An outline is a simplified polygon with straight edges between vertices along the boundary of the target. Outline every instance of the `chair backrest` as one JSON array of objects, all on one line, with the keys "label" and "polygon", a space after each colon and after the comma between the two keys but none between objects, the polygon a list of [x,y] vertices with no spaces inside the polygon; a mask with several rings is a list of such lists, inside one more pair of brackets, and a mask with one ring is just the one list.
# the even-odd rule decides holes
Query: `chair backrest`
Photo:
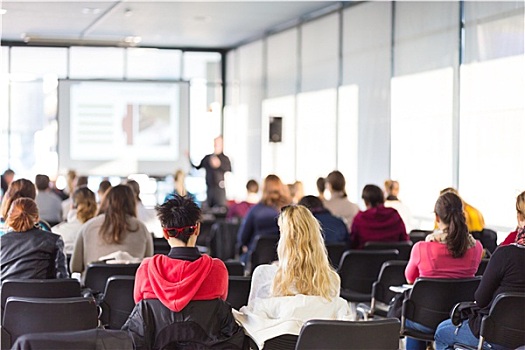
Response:
[{"label": "chair backrest", "polygon": [[295,350],[315,350],[319,349],[342,350],[364,350],[371,349],[397,350],[399,347],[399,339],[400,323],[398,319],[389,318],[380,320],[362,321],[319,320],[310,320],[305,323],[301,329]]},{"label": "chair backrest", "polygon": [[482,276],[485,270],[488,265],[488,263],[490,259],[485,258],[481,259],[481,260],[476,273],[475,275],[478,276]]},{"label": "chair backrest", "polygon": [[378,279],[377,281],[373,283],[372,290],[372,296],[373,302],[377,301],[388,304],[395,294],[388,288],[391,286],[399,286],[407,283],[404,272],[408,263],[407,261],[396,260],[384,262],[381,268]]},{"label": "chair backrest", "polygon": [[5,346],[10,347],[20,335],[32,333],[74,331],[92,329],[98,327],[98,309],[94,299],[81,297],[69,298],[33,298],[9,297],[6,304],[2,325],[2,336],[8,335],[9,339],[2,339],[2,349]]},{"label": "chair backrest", "polygon": [[494,251],[497,247],[497,233],[493,230],[484,228],[482,231],[477,231],[471,232],[471,233],[475,239],[479,240],[482,244],[483,247],[491,253],[495,252]]},{"label": "chair backrest", "polygon": [[45,350],[54,349],[67,350],[90,349],[96,350],[123,349],[134,349],[133,339],[128,332],[119,330],[112,330],[96,328],[87,330],[64,332],[36,333],[21,335],[13,345],[12,350]]},{"label": "chair backrest", "polygon": [[284,334],[279,336],[266,340],[264,346],[262,350],[295,350],[298,339],[298,335],[288,334]]},{"label": "chair backrest", "polygon": [[411,240],[407,241],[385,242],[369,242],[365,243],[364,249],[371,250],[397,249],[399,253],[398,260],[402,260],[407,261],[409,260],[413,244]]},{"label": "chair backrest", "polygon": [[237,239],[237,233],[241,224],[223,221],[218,221],[211,226],[210,233],[207,244],[208,249],[211,256],[218,258],[222,260],[235,259],[237,251],[236,249]]},{"label": "chair backrest", "polygon": [[347,243],[329,243],[331,244],[326,244],[326,247],[330,264],[336,269],[338,268],[341,258],[343,254],[347,249],[348,251],[348,247]]},{"label": "chair backrest", "polygon": [[238,310],[243,306],[247,304],[251,287],[251,277],[233,276],[229,276],[228,295],[226,301],[230,303],[233,308]]},{"label": "chair backrest", "polygon": [[80,282],[75,279],[11,279],[3,282],[1,288],[1,315],[3,315],[3,311],[8,297],[14,296],[21,297],[55,298],[77,297],[81,296]]},{"label": "chair backrest", "polygon": [[241,261],[229,260],[231,261],[224,261],[224,263],[228,271],[229,276],[244,276],[245,266]]},{"label": "chair backrest", "polygon": [[432,233],[434,231],[428,230],[420,230],[416,229],[411,231],[410,231],[409,235],[410,239],[413,243],[414,244],[420,241],[424,241],[427,235]]},{"label": "chair backrest", "polygon": [[134,276],[140,264],[139,263],[121,264],[112,264],[100,263],[90,263],[86,270],[84,283],[85,287],[89,288],[95,293],[99,292],[103,292],[106,286],[107,281],[111,276],[122,275],[129,275]]},{"label": "chair backrest", "polygon": [[166,255],[170,252],[171,248],[165,238],[153,237],[153,240],[154,254],[159,254]]},{"label": "chair backrest", "polygon": [[525,345],[525,293],[502,293],[496,297],[492,305],[488,316],[484,317],[481,325],[480,334],[486,341],[514,349]]},{"label": "chair backrest", "polygon": [[103,325],[110,329],[120,329],[129,316],[135,305],[133,296],[135,277],[133,276],[118,276],[113,276],[108,279],[104,293],[100,303],[101,311],[100,319]]},{"label": "chair backrest", "polygon": [[255,247],[251,255],[251,268],[252,272],[258,266],[262,264],[267,264],[277,260],[277,246],[279,239],[279,235],[262,235],[256,238]]},{"label": "chair backrest", "polygon": [[372,290],[373,283],[378,279],[379,273],[383,263],[390,260],[396,260],[398,255],[398,251],[393,249],[388,250],[350,250],[345,252],[342,257],[338,271],[341,278],[341,288],[361,293],[370,294]]},{"label": "chair backrest", "polygon": [[449,318],[450,311],[455,304],[464,301],[470,301],[474,300],[474,294],[482,278],[478,276],[473,278],[459,279],[418,278],[413,287],[408,298],[403,302],[402,313],[402,326],[406,318],[428,327],[434,329],[443,321]]}]

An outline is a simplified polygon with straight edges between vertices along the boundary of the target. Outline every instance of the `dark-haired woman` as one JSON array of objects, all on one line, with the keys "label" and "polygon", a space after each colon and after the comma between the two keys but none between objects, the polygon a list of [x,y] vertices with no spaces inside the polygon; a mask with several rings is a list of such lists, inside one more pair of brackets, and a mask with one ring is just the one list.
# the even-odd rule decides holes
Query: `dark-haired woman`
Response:
[{"label": "dark-haired woman", "polygon": [[[405,277],[409,283],[414,283],[417,277],[442,278],[470,278],[474,276],[480,263],[483,249],[482,245],[469,234],[464,215],[462,201],[456,194],[449,192],[440,196],[435,205],[435,215],[438,229],[428,236],[424,242],[419,242],[414,245],[405,273]],[[407,337],[406,349],[426,349],[426,342]],[[407,319],[406,326],[423,332],[433,333],[433,330]]]},{"label": "dark-haired woman", "polygon": [[96,261],[103,257],[119,251],[127,253],[133,257],[142,259],[153,255],[153,243],[152,236],[143,223],[137,219],[136,214],[135,200],[131,188],[125,185],[120,185],[110,188],[104,198],[99,211],[99,215],[88,221],[82,226],[76,241],[71,261],[71,272],[83,272],[89,263]]},{"label": "dark-haired woman", "polygon": [[63,251],[64,244],[60,236],[35,227],[39,220],[39,214],[36,202],[29,198],[19,198],[12,202],[5,222],[11,231],[3,235],[0,239],[1,248],[0,253],[0,281],[16,278],[31,279],[42,279],[67,278],[66,257]]}]

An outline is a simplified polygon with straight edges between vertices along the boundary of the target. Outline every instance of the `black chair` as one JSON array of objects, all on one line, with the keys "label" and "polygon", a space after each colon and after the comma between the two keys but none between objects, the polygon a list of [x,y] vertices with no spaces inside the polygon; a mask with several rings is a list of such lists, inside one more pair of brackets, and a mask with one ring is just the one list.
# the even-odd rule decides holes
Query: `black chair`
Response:
[{"label": "black chair", "polygon": [[407,241],[385,242],[369,242],[365,243],[364,249],[369,250],[397,249],[399,253],[398,260],[408,261],[410,257],[411,250],[413,245],[412,241]]},{"label": "black chair", "polygon": [[335,269],[337,269],[342,256],[345,251],[349,249],[347,243],[329,243],[331,244],[326,244],[326,247],[330,264]]},{"label": "black chair", "polygon": [[77,297],[73,298],[33,298],[9,297],[5,307],[5,311],[2,322],[2,349],[8,349],[16,341],[18,337],[24,334],[48,332],[77,331],[96,328],[98,325],[98,309],[94,299],[90,298]]},{"label": "black chair", "polygon": [[108,279],[104,293],[100,301],[99,305],[101,308],[100,320],[105,327],[111,329],[120,329],[126,321],[135,305],[133,296],[135,276],[113,276]]},{"label": "black chair", "polygon": [[454,344],[454,348],[460,350],[481,350],[484,341],[500,345],[510,349],[522,349],[525,344],[525,310],[525,293],[501,293],[495,299],[491,307],[488,315],[484,316],[481,324],[479,342],[477,347],[474,347],[462,344]]},{"label": "black chair", "polygon": [[381,267],[384,262],[391,260],[397,260],[398,254],[397,250],[392,249],[390,250],[350,250],[345,252],[342,256],[338,271],[341,279],[341,297],[351,302],[367,302],[371,300],[372,285],[378,278]]},{"label": "black chair", "polygon": [[79,297],[81,296],[81,290],[79,281],[75,279],[12,279],[10,280],[5,280],[1,287],[1,312],[0,316],[3,315],[4,310],[7,299],[12,296],[23,297],[48,298],[56,298]]},{"label": "black chair", "polygon": [[277,246],[279,239],[279,235],[262,235],[256,238],[255,248],[251,254],[251,271],[253,272],[256,267],[262,264],[269,264],[278,259],[277,254]]},{"label": "black chair", "polygon": [[471,232],[471,233],[473,237],[481,242],[483,247],[491,254],[492,254],[497,247],[497,233],[493,230],[484,228],[482,231],[477,231]]},{"label": "black chair", "polygon": [[136,271],[140,265],[139,263],[121,264],[109,264],[105,263],[95,262],[88,265],[85,275],[84,286],[88,288],[95,294],[103,292],[106,286],[107,281],[111,276],[122,275],[126,275],[135,276]]},{"label": "black chair", "polygon": [[224,261],[224,263],[228,271],[229,276],[244,276],[245,265],[241,262],[239,261],[231,260],[229,261]]},{"label": "black chair", "polygon": [[237,240],[237,233],[241,224],[223,221],[219,221],[214,223],[211,227],[209,236],[208,237],[207,245],[210,255],[225,261],[229,259],[235,259],[237,254],[236,248]]},{"label": "black chair", "polygon": [[410,337],[425,341],[433,341],[434,337],[434,333],[429,334],[414,330],[405,328],[405,322],[408,318],[413,321],[435,330],[440,323],[449,318],[450,312],[453,306],[458,302],[474,300],[474,294],[482,278],[478,276],[473,278],[459,279],[418,278],[415,283],[410,293],[408,298],[404,300],[402,308],[401,325],[401,334]]},{"label": "black chair", "polygon": [[153,237],[153,242],[154,252],[155,256],[157,254],[167,255],[170,252],[171,248],[166,239],[165,238]]},{"label": "black chair", "polygon": [[478,269],[475,275],[478,276],[482,276],[485,270],[488,265],[488,263],[490,259],[486,259],[484,258],[483,260],[482,258],[478,267]]},{"label": "black chair", "polygon": [[262,350],[295,350],[298,339],[298,336],[290,334],[285,334],[280,336],[279,336],[266,340],[264,346]]},{"label": "black chair", "polygon": [[96,328],[87,330],[66,332],[34,333],[21,335],[13,345],[12,350],[47,350],[51,349],[72,350],[86,349],[99,350],[122,349],[134,349],[133,339],[128,332],[119,330],[112,330]]},{"label": "black chair", "polygon": [[366,321],[367,322],[357,321],[319,320],[311,320],[306,322],[301,329],[295,349],[296,350],[316,350],[320,349],[341,350],[374,350],[378,349],[389,350],[397,350],[399,347],[399,339],[400,323],[398,319],[389,319]]},{"label": "black chair", "polygon": [[392,286],[400,286],[407,283],[404,272],[408,263],[407,261],[394,260],[383,263],[379,275],[378,280],[373,283],[372,288],[372,296],[370,304],[366,304],[360,303],[357,308],[358,313],[365,319],[376,316],[386,317],[388,311],[389,303],[396,293],[388,289]]},{"label": "black chair", "polygon": [[423,230],[415,229],[411,231],[410,231],[409,235],[410,239],[413,243],[414,244],[420,241],[424,241],[427,235],[432,233],[434,231],[430,230]]},{"label": "black chair", "polygon": [[251,287],[251,277],[233,276],[229,276],[228,292],[228,296],[226,301],[230,303],[233,308],[238,310],[243,306],[247,304]]}]

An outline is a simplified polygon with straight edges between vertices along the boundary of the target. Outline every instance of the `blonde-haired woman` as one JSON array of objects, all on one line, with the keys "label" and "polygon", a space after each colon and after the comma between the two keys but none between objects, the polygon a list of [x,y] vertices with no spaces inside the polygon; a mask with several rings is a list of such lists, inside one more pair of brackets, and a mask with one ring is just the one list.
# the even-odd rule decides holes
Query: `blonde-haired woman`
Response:
[{"label": "blonde-haired woman", "polygon": [[68,214],[67,221],[59,224],[52,227],[52,232],[61,235],[64,241],[64,252],[69,255],[73,253],[75,242],[82,225],[89,220],[94,217],[97,211],[96,195],[86,186],[81,186],[73,192],[72,197],[71,208]]},{"label": "blonde-haired woman", "polygon": [[340,285],[340,278],[329,263],[319,223],[306,207],[300,205],[284,207],[278,219],[278,223],[281,234],[277,249],[279,261],[273,265],[259,265],[253,273],[251,290],[247,306],[242,307],[239,312],[235,312],[235,316],[243,325],[247,333],[261,350],[266,340],[285,334],[298,335],[302,324],[310,319],[350,319],[350,310],[346,301],[339,297]]},{"label": "blonde-haired woman", "polygon": [[271,174],[266,177],[263,183],[262,197],[260,202],[251,208],[241,226],[238,233],[238,243],[242,248],[243,254],[240,259],[246,263],[249,256],[255,247],[256,238],[261,235],[279,235],[279,229],[275,220],[279,213],[280,208],[291,203],[291,199],[288,192],[287,186],[283,184],[280,178],[276,175]]}]

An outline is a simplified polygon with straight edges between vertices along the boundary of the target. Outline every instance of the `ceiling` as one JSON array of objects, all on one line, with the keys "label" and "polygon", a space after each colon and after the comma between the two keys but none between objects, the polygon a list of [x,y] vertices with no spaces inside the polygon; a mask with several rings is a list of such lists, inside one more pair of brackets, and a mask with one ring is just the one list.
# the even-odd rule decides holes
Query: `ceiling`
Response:
[{"label": "ceiling", "polygon": [[337,6],[341,2],[325,1],[235,1],[230,2],[214,1],[144,1],[140,2],[128,1],[37,1],[5,0],[0,2],[1,8],[8,11],[0,17],[2,27],[1,36],[3,42],[26,42],[30,45],[101,45],[120,46],[135,45],[134,41],[141,41],[135,46],[144,47],[198,48],[215,49],[224,49],[234,47],[263,35],[270,30],[293,23],[299,19]]}]

